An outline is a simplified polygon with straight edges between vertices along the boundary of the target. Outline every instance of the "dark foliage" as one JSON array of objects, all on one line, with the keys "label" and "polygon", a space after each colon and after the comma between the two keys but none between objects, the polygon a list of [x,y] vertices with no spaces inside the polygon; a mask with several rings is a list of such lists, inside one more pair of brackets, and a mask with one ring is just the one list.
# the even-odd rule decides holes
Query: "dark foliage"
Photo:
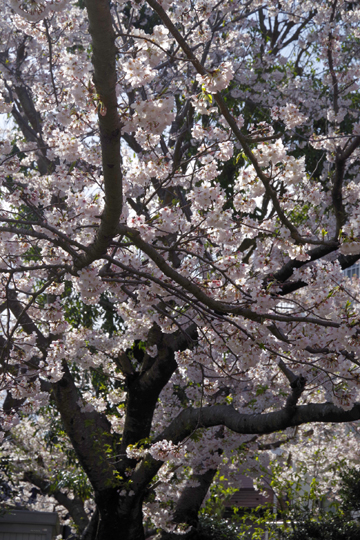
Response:
[{"label": "dark foliage", "polygon": [[360,540],[360,526],[357,522],[353,521],[348,522],[344,519],[338,516],[317,521],[314,521],[313,517],[309,514],[303,516],[304,521],[294,523],[292,532],[281,532],[279,535],[279,539],[284,540]]}]

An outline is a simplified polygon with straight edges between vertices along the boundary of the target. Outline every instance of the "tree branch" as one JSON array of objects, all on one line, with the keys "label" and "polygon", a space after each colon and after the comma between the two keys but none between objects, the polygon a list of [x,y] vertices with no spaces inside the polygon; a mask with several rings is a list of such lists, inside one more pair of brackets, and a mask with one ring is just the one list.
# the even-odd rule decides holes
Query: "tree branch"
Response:
[{"label": "tree branch", "polygon": [[277,411],[260,414],[243,414],[238,412],[230,405],[216,405],[198,409],[188,409],[181,412],[173,421],[154,441],[155,442],[165,439],[172,440],[175,444],[179,443],[191,434],[197,427],[213,427],[222,425],[237,433],[244,434],[267,434],[311,422],[328,422],[339,423],[355,421],[360,419],[360,403],[355,403],[351,410],[346,411],[329,402],[324,403],[301,405],[292,410],[285,407]]},{"label": "tree branch", "polygon": [[[328,320],[297,316],[276,315],[269,313],[258,313],[254,312],[250,309],[218,301],[208,296],[204,290],[170,266],[152,245],[144,241],[141,237],[140,232],[121,223],[118,228],[119,234],[123,234],[128,236],[136,246],[149,256],[159,269],[168,277],[174,281],[198,300],[213,311],[222,314],[230,314],[239,315],[251,320],[261,323],[265,320],[270,320],[286,322],[304,322],[321,326],[332,327],[340,327],[339,323]],[[150,273],[145,276],[152,280]],[[117,264],[115,260],[113,264]]]},{"label": "tree branch", "polygon": [[[346,411],[328,402],[319,404],[310,404],[292,407],[286,407],[274,412],[259,414],[243,414],[236,411],[232,405],[215,405],[204,408],[194,409],[189,408],[184,410],[171,422],[167,428],[151,442],[155,443],[164,440],[171,441],[175,444],[179,444],[192,434],[196,429],[220,426],[224,426],[236,433],[243,434],[267,434],[312,422],[323,422],[342,423],[360,420],[360,403],[355,403],[352,409]],[[132,476],[134,490],[144,489],[164,463],[155,459],[149,453],[137,467]]]},{"label": "tree branch", "polygon": [[99,101],[98,117],[99,122],[105,197],[105,206],[101,219],[101,224],[94,240],[88,248],[86,253],[75,262],[75,271],[85,267],[105,253],[115,233],[122,209],[122,167],[120,147],[121,124],[117,109],[116,84],[117,80],[116,69],[116,55],[115,38],[110,10],[110,3],[106,0],[85,0],[89,21],[89,29],[92,39],[93,54],[92,59],[94,70],[94,81]]},{"label": "tree branch", "polygon": [[49,482],[38,475],[34,472],[29,471],[24,473],[24,480],[34,485],[39,488],[43,495],[49,495],[55,498],[60,505],[67,509],[79,530],[81,534],[85,529],[89,522],[89,521],[82,502],[79,498],[70,499],[67,495],[63,493],[58,489],[54,489]]},{"label": "tree branch", "polygon": [[108,451],[115,450],[114,446],[115,442],[114,438],[111,434],[111,427],[105,415],[99,413],[95,411],[89,412],[82,412],[79,403],[80,395],[66,362],[63,362],[63,370],[64,374],[61,380],[52,384],[52,393],[58,409],[60,413],[65,430],[71,441],[79,460],[95,490],[99,491],[108,489],[114,480],[113,472],[115,467],[111,462],[111,455]]},{"label": "tree branch", "polygon": [[[249,142],[239,128],[235,119],[230,112],[220,92],[215,92],[214,98],[221,113],[228,123],[233,133],[242,146],[244,153],[248,158],[252,164],[259,178],[263,184],[266,192],[271,200],[281,222],[290,232],[291,236],[297,243],[302,245],[310,243],[324,245],[323,241],[311,240],[301,237],[297,229],[286,216],[280,204],[275,190],[270,183],[270,179],[263,171],[249,145]],[[192,50],[160,4],[155,0],[145,0],[158,15],[182,49],[199,74],[205,76],[208,72],[194,54]]]},{"label": "tree branch", "polygon": [[[198,513],[205,497],[209,489],[217,471],[216,469],[208,469],[205,473],[199,474],[193,474],[183,490],[179,499],[177,502],[172,521],[176,524],[186,523],[186,525],[196,527],[198,520]],[[182,537],[174,533],[162,531],[162,533],[156,538],[159,540],[177,540]],[[191,485],[194,481],[199,485]],[[186,534],[184,538],[188,538]]]},{"label": "tree branch", "polygon": [[[125,453],[127,445],[136,443],[140,440],[149,437],[153,415],[160,393],[174,372],[177,368],[177,364],[175,360],[174,352],[184,350],[188,345],[188,341],[184,335],[179,331],[172,335],[163,334],[158,326],[154,325],[150,331],[147,342],[147,346],[157,345],[158,351],[157,356],[153,359],[146,354],[143,361],[140,373],[136,375],[130,375],[128,378],[128,395],[126,409],[126,416],[121,445],[120,452]],[[187,332],[196,336],[196,326],[194,325]]]}]

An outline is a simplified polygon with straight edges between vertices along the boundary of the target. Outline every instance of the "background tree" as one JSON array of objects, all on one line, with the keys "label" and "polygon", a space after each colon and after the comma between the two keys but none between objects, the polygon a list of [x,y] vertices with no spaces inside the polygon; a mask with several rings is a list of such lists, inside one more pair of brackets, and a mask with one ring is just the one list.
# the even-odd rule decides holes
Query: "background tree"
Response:
[{"label": "background tree", "polygon": [[341,271],[360,259],[358,173],[360,139],[358,102],[359,6],[349,2],[175,1],[50,1],[15,0],[1,3],[1,112],[14,118],[1,144],[1,390],[6,394],[1,418],[4,452],[13,454],[14,475],[67,509],[83,539],[111,540],[144,539],[144,520],[164,539],[197,527],[197,513],[219,468],[231,470],[258,450],[266,463],[264,444],[277,444],[277,431],[290,438],[293,427],[312,422],[346,422],[360,419],[358,280],[346,280]]},{"label": "background tree", "polygon": [[[283,524],[279,527],[279,523],[273,522],[271,536],[285,540],[295,540],[299,539],[339,540],[358,539],[360,527],[358,519],[359,495],[359,472],[358,468],[346,466],[343,462],[338,462],[335,470],[338,477],[338,484],[336,488],[339,497],[338,501],[328,501],[329,493],[320,492],[319,487],[322,482],[320,466],[318,470],[318,477],[314,478],[308,491],[306,504],[304,505],[305,500],[295,496],[292,501],[288,498],[286,511],[280,513],[283,517]],[[322,472],[329,473],[330,467],[326,467]]]}]

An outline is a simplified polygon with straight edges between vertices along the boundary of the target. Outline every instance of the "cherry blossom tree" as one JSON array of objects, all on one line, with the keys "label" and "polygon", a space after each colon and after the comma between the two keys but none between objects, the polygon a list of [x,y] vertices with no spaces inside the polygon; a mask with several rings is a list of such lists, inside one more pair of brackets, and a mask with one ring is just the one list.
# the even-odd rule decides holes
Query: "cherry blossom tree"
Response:
[{"label": "cherry blossom tree", "polygon": [[235,480],[241,464],[258,452],[265,463],[267,449],[292,437],[294,428],[310,422],[345,423],[360,419],[360,386],[359,279],[346,279],[342,271],[360,259],[359,153],[360,141],[359,95],[360,55],[360,5],[342,0],[316,1],[230,0],[116,0],[1,0],[0,112],[13,120],[4,125],[1,146],[0,270],[2,431],[3,450],[13,456],[17,477],[67,509],[83,540],[123,540],[143,540],[145,521],[164,539],[192,534],[200,508],[217,471],[224,467]]}]

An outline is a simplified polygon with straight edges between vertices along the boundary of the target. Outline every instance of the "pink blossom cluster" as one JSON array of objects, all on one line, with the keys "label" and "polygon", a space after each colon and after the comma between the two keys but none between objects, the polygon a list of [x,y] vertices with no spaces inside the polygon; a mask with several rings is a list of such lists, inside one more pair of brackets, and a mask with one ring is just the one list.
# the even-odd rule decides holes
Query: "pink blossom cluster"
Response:
[{"label": "pink blossom cluster", "polygon": [[204,86],[204,89],[209,93],[213,93],[218,92],[227,88],[234,75],[234,70],[231,62],[226,61],[222,63],[216,68],[213,71],[209,71],[206,75],[197,75],[196,77],[199,83]]}]

